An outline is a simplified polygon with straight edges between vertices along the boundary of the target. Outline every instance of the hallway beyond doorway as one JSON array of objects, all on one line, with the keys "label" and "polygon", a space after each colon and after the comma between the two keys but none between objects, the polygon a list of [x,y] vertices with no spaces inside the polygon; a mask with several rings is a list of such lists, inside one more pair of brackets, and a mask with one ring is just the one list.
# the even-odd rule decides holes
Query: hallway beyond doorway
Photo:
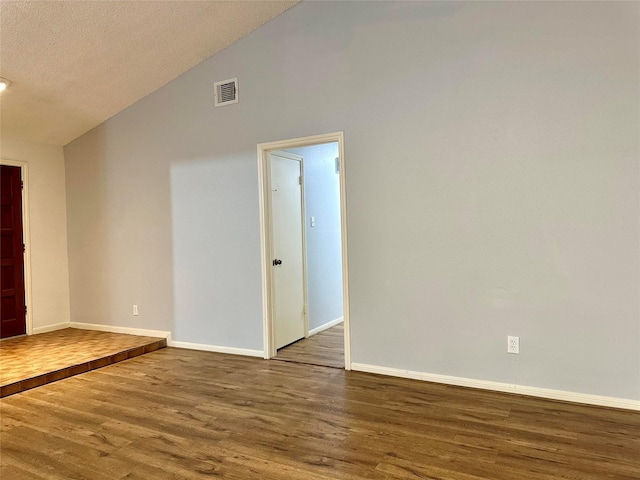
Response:
[{"label": "hallway beyond doorway", "polygon": [[305,364],[309,364],[344,369],[344,322],[337,325],[310,337],[302,339],[277,351],[277,355],[272,359],[283,361]]}]

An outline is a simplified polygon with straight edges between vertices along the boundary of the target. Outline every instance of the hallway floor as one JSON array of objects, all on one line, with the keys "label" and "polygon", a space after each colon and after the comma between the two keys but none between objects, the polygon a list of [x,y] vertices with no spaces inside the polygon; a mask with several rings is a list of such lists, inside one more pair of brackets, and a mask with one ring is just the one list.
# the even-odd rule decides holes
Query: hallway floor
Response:
[{"label": "hallway floor", "polygon": [[300,340],[279,350],[274,358],[276,360],[315,365],[324,366],[343,369],[345,365],[344,354],[344,324],[341,323],[315,335]]}]

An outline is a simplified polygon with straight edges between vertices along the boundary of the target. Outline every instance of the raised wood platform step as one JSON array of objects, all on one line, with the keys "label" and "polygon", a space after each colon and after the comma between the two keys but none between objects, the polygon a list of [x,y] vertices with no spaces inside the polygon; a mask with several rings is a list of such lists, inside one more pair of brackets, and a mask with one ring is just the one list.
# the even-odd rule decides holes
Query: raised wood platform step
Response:
[{"label": "raised wood platform step", "polygon": [[70,328],[29,336],[10,339],[0,342],[0,398],[96,369],[166,347],[166,339]]}]

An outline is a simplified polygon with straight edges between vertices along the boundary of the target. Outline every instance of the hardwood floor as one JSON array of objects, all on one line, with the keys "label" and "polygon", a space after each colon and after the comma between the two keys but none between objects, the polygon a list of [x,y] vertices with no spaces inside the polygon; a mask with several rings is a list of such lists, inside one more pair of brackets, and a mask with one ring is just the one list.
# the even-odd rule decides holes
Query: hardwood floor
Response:
[{"label": "hardwood floor", "polygon": [[285,361],[338,368],[344,368],[345,364],[344,355],[344,325],[342,323],[337,325],[308,338],[303,339],[296,342],[279,350],[275,359]]},{"label": "hardwood floor", "polygon": [[12,396],[0,400],[0,479],[195,479],[206,478],[280,480],[378,479],[503,480],[598,479],[637,480],[640,476],[640,413],[585,406],[314,366],[211,353],[167,348]]},{"label": "hardwood floor", "polygon": [[68,328],[51,332],[8,339],[0,342],[0,398],[42,385],[114,363],[162,348],[166,346],[166,339]]}]

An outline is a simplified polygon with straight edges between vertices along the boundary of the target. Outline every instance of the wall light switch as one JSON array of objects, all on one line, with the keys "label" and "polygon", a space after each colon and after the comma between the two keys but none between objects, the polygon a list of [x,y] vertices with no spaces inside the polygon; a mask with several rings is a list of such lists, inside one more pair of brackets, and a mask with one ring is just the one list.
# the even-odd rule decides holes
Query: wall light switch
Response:
[{"label": "wall light switch", "polygon": [[315,227],[316,223],[315,222],[315,218],[316,217],[312,216],[310,218],[310,227]]},{"label": "wall light switch", "polygon": [[133,315],[135,316],[139,316],[139,311],[138,306],[139,305],[135,304],[133,306]]}]

